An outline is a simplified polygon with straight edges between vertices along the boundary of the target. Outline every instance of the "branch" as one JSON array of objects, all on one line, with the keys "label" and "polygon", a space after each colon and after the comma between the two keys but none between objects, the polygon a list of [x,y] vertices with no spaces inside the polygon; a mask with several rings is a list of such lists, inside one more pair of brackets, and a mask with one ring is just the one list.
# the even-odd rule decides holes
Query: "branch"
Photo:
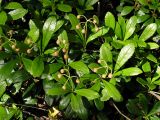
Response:
[{"label": "branch", "polygon": [[113,101],[112,103],[113,107],[117,110],[117,112],[125,118],[127,119],[125,120],[131,120],[131,119],[122,113],[119,109],[114,103]]},{"label": "branch", "polygon": [[159,93],[157,95],[157,92],[151,91],[147,92],[149,93],[155,97],[160,101],[160,96],[158,95]]}]

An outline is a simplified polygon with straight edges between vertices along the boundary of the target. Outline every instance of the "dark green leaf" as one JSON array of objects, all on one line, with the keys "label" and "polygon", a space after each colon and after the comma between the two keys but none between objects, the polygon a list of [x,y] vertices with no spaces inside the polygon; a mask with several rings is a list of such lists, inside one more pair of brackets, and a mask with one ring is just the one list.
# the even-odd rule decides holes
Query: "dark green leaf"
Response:
[{"label": "dark green leaf", "polygon": [[52,36],[52,35],[55,31],[56,26],[57,22],[57,21],[56,17],[52,16],[53,17],[49,17],[45,22],[43,26],[43,31],[42,29],[43,34],[42,45],[42,49],[44,52],[44,50],[48,44]]},{"label": "dark green leaf", "polygon": [[66,12],[71,12],[72,11],[72,7],[70,5],[64,4],[57,4],[57,8],[61,11]]},{"label": "dark green leaf", "polygon": [[110,99],[111,98],[113,98],[114,101],[119,102],[123,100],[123,99],[120,93],[114,85],[108,82],[103,80],[104,86],[105,86],[103,90],[102,89],[102,94],[101,101],[106,101]]},{"label": "dark green leaf", "polygon": [[129,59],[131,58],[134,53],[135,49],[135,48],[134,44],[129,44],[125,46],[121,49],[121,50],[118,56],[118,58],[116,62],[115,68],[115,72],[116,71],[122,67],[128,60]]},{"label": "dark green leaf", "polygon": [[159,101],[155,104],[154,104],[153,108],[151,110],[148,114],[147,116],[150,116],[160,112],[160,101]]},{"label": "dark green leaf", "polygon": [[74,91],[76,92],[74,93],[78,93],[77,94],[85,97],[89,100],[91,100],[95,99],[99,97],[99,94],[96,92],[90,89],[79,89]]},{"label": "dark green leaf", "polygon": [[59,106],[60,110],[62,110],[66,108],[69,104],[70,103],[71,95],[69,93],[67,96],[63,97],[60,101]]}]

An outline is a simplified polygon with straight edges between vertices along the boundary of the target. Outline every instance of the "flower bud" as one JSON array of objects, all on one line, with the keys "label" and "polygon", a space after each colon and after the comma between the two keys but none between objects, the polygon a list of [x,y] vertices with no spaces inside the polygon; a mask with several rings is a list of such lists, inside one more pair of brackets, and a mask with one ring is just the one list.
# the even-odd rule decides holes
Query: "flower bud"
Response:
[{"label": "flower bud", "polygon": [[59,79],[62,78],[62,74],[60,73],[59,72],[57,76]]},{"label": "flower bud", "polygon": [[76,79],[76,83],[79,84],[80,82],[80,80],[78,79]]},{"label": "flower bud", "polygon": [[80,29],[80,24],[77,24],[76,27],[76,29]]},{"label": "flower bud", "polygon": [[98,70],[98,68],[94,68],[93,71],[93,72],[97,72]]},{"label": "flower bud", "polygon": [[63,90],[66,90],[66,86],[64,84],[62,87]]},{"label": "flower bud", "polygon": [[59,38],[56,42],[57,45],[60,45],[61,40],[60,42]]},{"label": "flower bud", "polygon": [[30,54],[31,53],[31,49],[27,49],[27,53]]},{"label": "flower bud", "polygon": [[81,15],[77,15],[77,19],[80,19],[81,17]]},{"label": "flower bud", "polygon": [[68,54],[65,54],[64,57],[65,61],[66,60],[69,58]]},{"label": "flower bud", "polygon": [[100,64],[101,62],[100,58],[97,62]]},{"label": "flower bud", "polygon": [[108,78],[112,78],[113,76],[112,72],[111,74],[110,72],[108,75]]},{"label": "flower bud", "polygon": [[18,48],[16,48],[15,51],[18,52],[21,50]]},{"label": "flower bud", "polygon": [[102,76],[102,78],[106,78],[106,74],[102,74],[101,78]]},{"label": "flower bud", "polygon": [[64,48],[62,49],[63,53],[66,53],[68,51],[66,50],[68,49]]},{"label": "flower bud", "polygon": [[86,30],[84,29],[82,29],[82,33],[85,34],[86,32]]},{"label": "flower bud", "polygon": [[61,69],[60,72],[61,73],[63,74],[65,71],[65,69]]},{"label": "flower bud", "polygon": [[59,54],[58,50],[57,52],[56,50],[53,54],[53,56],[57,57]]}]

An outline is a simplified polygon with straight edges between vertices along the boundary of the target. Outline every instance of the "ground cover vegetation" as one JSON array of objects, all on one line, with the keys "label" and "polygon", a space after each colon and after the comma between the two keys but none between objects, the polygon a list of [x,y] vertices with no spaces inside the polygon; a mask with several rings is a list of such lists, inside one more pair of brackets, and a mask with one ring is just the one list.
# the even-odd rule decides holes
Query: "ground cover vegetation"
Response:
[{"label": "ground cover vegetation", "polygon": [[64,120],[154,120],[160,120],[160,114],[160,52],[159,47],[160,41],[160,4],[159,0],[121,0],[117,1],[107,0],[0,0],[0,120],[12,120],[17,119],[21,120],[25,119],[30,120],[36,119],[47,120],[51,119]]}]

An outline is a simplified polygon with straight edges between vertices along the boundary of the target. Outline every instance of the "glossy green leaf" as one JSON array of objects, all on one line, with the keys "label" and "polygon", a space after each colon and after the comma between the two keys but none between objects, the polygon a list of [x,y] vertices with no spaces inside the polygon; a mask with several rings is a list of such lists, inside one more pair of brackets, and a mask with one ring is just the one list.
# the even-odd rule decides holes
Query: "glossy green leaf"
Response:
[{"label": "glossy green leaf", "polygon": [[9,76],[13,70],[16,64],[16,60],[12,60],[10,61],[5,64],[3,64],[5,65],[0,68],[0,80],[4,80],[8,78],[9,78]]},{"label": "glossy green leaf", "polygon": [[125,46],[124,46],[121,50],[118,56],[118,58],[116,62],[115,69],[114,70],[116,71],[122,67],[128,60],[129,59],[131,58],[134,53],[135,49],[135,48],[134,44],[129,44]]},{"label": "glossy green leaf", "polygon": [[155,63],[157,63],[157,59],[153,54],[149,54],[146,58],[151,61]]},{"label": "glossy green leaf", "polygon": [[115,26],[116,22],[115,24],[115,19],[113,14],[111,12],[107,12],[107,14],[105,16],[105,25],[113,29],[114,31]]},{"label": "glossy green leaf", "polygon": [[77,71],[77,72],[81,72],[79,73],[83,75],[85,74],[89,74],[89,70],[86,64],[85,64],[81,61],[74,61],[76,62],[72,62],[68,65]]},{"label": "glossy green leaf", "polygon": [[123,16],[127,15],[132,11],[134,7],[132,6],[124,6],[121,12],[122,17]]},{"label": "glossy green leaf", "polygon": [[77,94],[85,97],[89,100],[91,100],[95,99],[99,97],[99,94],[96,92],[90,89],[79,89],[74,91],[76,92],[74,93],[78,93]]},{"label": "glossy green leaf", "polygon": [[36,42],[38,40],[40,32],[35,23],[33,20],[30,20],[29,23],[30,31],[28,32],[28,36],[32,38],[33,42]]},{"label": "glossy green leaf", "polygon": [[118,22],[116,24],[115,33],[118,38],[122,39],[123,37],[123,32],[121,28],[121,27]]},{"label": "glossy green leaf", "polygon": [[144,30],[139,38],[139,40],[145,41],[151,37],[152,35],[153,37],[153,35],[157,29],[157,25],[154,23],[152,23],[148,25]]},{"label": "glossy green leaf", "polygon": [[139,3],[143,5],[148,5],[148,1],[146,0],[138,0]]},{"label": "glossy green leaf", "polygon": [[23,8],[21,4],[17,2],[9,2],[5,7],[5,9],[16,9]]},{"label": "glossy green leaf", "polygon": [[22,60],[26,70],[27,71],[30,73],[31,73],[32,60],[26,58],[22,58]]},{"label": "glossy green leaf", "polygon": [[101,59],[103,64],[104,62],[103,61],[107,62],[108,63],[112,63],[112,53],[110,49],[111,49],[110,45],[107,43],[105,43],[101,45],[100,50],[100,61]]},{"label": "glossy green leaf", "polygon": [[57,21],[56,17],[52,16],[53,17],[49,17],[45,22],[43,26],[43,30],[42,31],[43,35],[42,42],[42,51],[44,51],[44,50],[48,44],[54,32],[56,27]]},{"label": "glossy green leaf", "polygon": [[104,86],[105,86],[103,90],[102,89],[102,94],[101,101],[106,101],[110,99],[111,97],[114,101],[119,102],[121,102],[123,99],[120,93],[114,85],[108,82],[103,80]]},{"label": "glossy green leaf", "polygon": [[71,106],[73,111],[76,112],[79,117],[84,120],[87,120],[87,114],[88,114],[86,109],[83,104],[82,99],[80,96],[76,96],[73,94],[71,94]]},{"label": "glossy green leaf", "polygon": [[146,72],[151,72],[151,66],[149,62],[147,62],[149,61],[145,62],[142,66],[143,71]]},{"label": "glossy green leaf", "polygon": [[98,2],[98,0],[87,0],[85,4],[85,6],[91,6]]},{"label": "glossy green leaf", "polygon": [[150,18],[150,15],[144,14],[146,15],[137,16],[137,23],[141,23],[145,21]]},{"label": "glossy green leaf", "polygon": [[98,110],[102,110],[104,107],[104,101],[102,101],[98,98],[94,100],[95,105]]},{"label": "glossy green leaf", "polygon": [[136,16],[132,16],[128,21],[126,25],[126,30],[124,40],[126,40],[134,33],[136,24],[137,24],[137,17]]},{"label": "glossy green leaf", "polygon": [[126,25],[125,20],[122,16],[118,16],[118,22],[120,26],[122,35],[122,38],[124,38],[126,29]]},{"label": "glossy green leaf", "polygon": [[131,68],[126,68],[122,70],[117,72],[118,73],[113,74],[116,76],[118,75],[119,77],[119,75],[126,76],[134,76],[138,75],[142,73],[142,70],[136,67],[129,67]]},{"label": "glossy green leaf", "polygon": [[13,10],[8,13],[11,17],[14,21],[15,20],[19,19],[23,17],[27,14],[28,10],[22,8],[18,8],[18,9]]},{"label": "glossy green leaf", "polygon": [[156,81],[159,77],[160,79],[160,66],[158,66],[156,71],[152,79],[152,82]]},{"label": "glossy green leaf", "polygon": [[0,97],[3,95],[6,90],[7,84],[5,81],[0,81],[0,87],[1,85],[0,90]]},{"label": "glossy green leaf", "polygon": [[44,69],[43,57],[42,59],[42,57],[37,57],[33,60],[31,68],[31,73],[33,76],[34,77],[40,77]]},{"label": "glossy green leaf", "polygon": [[69,93],[67,96],[63,97],[60,101],[59,105],[59,109],[62,110],[66,108],[68,106],[70,102],[71,96]]},{"label": "glossy green leaf", "polygon": [[159,101],[155,104],[154,104],[153,108],[151,110],[148,114],[147,116],[150,116],[160,112],[160,101]]},{"label": "glossy green leaf", "polygon": [[72,7],[70,5],[64,4],[57,4],[58,11],[59,10],[65,12],[71,12],[72,11]]},{"label": "glossy green leaf", "polygon": [[47,90],[46,93],[46,94],[54,96],[55,95],[62,95],[67,93],[68,91],[63,90],[62,87],[60,87],[54,86],[54,87]]},{"label": "glossy green leaf", "polygon": [[152,42],[149,42],[147,43],[150,49],[158,49],[159,47],[160,46],[156,43]]},{"label": "glossy green leaf", "polygon": [[104,34],[108,33],[109,29],[108,27],[104,27],[100,28],[98,32],[90,35],[87,40],[87,44],[88,43],[92,41],[101,36],[106,35]]},{"label": "glossy green leaf", "polygon": [[7,16],[6,12],[2,11],[0,13],[1,18],[0,16],[0,25],[5,25],[5,24],[7,20]]}]

